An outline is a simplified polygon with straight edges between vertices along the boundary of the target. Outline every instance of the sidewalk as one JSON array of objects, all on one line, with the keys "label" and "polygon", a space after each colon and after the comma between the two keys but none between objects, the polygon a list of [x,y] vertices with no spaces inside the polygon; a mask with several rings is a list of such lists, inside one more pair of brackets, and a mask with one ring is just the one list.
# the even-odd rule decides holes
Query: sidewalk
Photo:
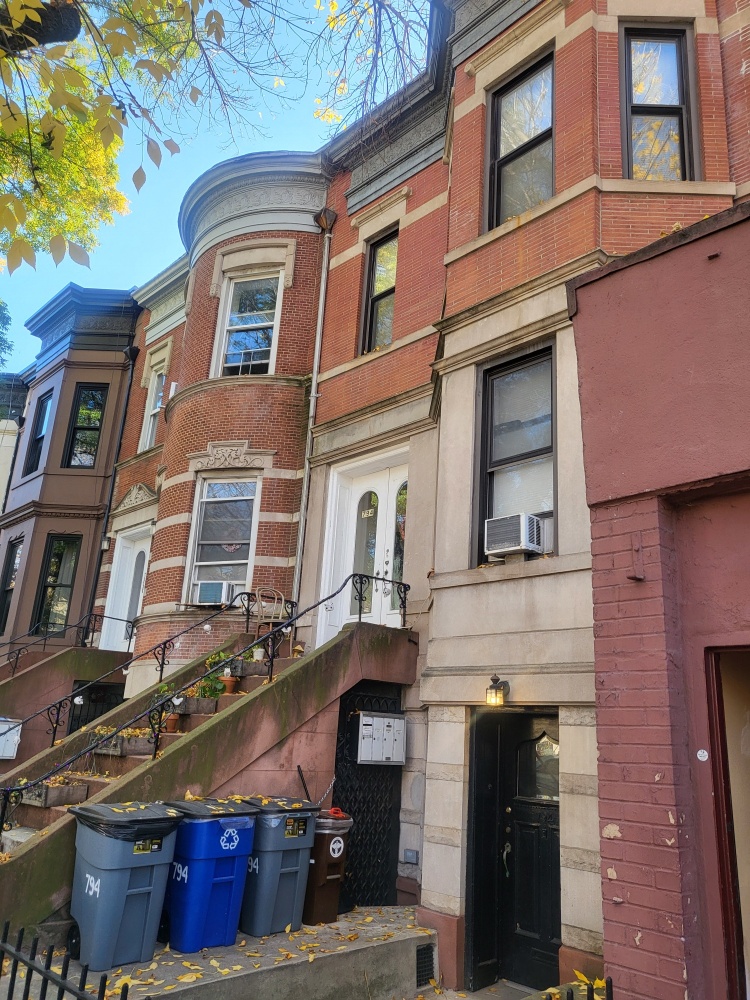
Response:
[{"label": "sidewalk", "polygon": [[432,987],[424,988],[416,994],[416,999],[422,998],[429,1000],[439,995],[442,1000],[456,1000],[456,998],[467,998],[471,1000],[475,998],[502,1000],[523,1000],[535,991],[531,988],[525,987],[502,980],[489,987],[473,993],[466,991],[455,991],[440,988],[440,994]]}]

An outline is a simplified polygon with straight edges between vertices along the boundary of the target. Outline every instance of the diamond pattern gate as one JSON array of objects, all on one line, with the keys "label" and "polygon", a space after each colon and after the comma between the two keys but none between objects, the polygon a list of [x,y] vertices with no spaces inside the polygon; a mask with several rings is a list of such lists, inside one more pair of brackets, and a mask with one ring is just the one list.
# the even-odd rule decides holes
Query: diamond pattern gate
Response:
[{"label": "diamond pattern gate", "polygon": [[345,873],[339,907],[340,912],[347,912],[355,906],[396,905],[396,881],[398,874],[399,821],[402,770],[400,766],[360,764],[356,763],[356,743],[351,737],[353,717],[361,711],[401,712],[401,688],[397,685],[368,681],[360,683],[341,698],[336,753],[336,781],[333,791],[333,804],[352,816],[354,823],[349,835]]}]

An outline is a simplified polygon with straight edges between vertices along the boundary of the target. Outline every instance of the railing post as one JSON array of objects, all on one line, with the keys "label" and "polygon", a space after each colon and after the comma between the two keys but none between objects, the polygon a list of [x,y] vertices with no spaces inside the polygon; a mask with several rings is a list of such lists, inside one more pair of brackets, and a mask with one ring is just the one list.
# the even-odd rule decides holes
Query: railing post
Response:
[{"label": "railing post", "polygon": [[613,985],[611,977],[607,977],[605,981],[605,1000],[613,1000]]},{"label": "railing post", "polygon": [[275,645],[273,633],[271,632],[265,643],[268,655],[269,662],[268,671],[268,677],[269,683],[273,683],[275,652]]},{"label": "railing post", "polygon": [[58,701],[54,706],[54,719],[51,714],[48,714],[48,718],[51,724],[51,738],[52,736],[50,747],[54,746],[56,741],[57,735],[56,737],[58,727],[59,727],[62,710],[63,701]]},{"label": "railing post", "polygon": [[0,835],[3,833],[8,806],[10,801],[11,793],[9,789],[5,788],[2,792],[2,800],[0,803]]}]

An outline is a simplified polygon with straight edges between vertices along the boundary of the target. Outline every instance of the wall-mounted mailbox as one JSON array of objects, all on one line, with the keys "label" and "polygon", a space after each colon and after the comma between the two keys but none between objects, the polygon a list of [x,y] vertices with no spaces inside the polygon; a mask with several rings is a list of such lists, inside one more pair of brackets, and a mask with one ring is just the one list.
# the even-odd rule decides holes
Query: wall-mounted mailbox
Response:
[{"label": "wall-mounted mailbox", "polygon": [[403,715],[371,712],[361,712],[354,717],[355,726],[354,733],[356,744],[356,759],[359,764],[385,764],[403,765],[405,761],[405,720]]}]

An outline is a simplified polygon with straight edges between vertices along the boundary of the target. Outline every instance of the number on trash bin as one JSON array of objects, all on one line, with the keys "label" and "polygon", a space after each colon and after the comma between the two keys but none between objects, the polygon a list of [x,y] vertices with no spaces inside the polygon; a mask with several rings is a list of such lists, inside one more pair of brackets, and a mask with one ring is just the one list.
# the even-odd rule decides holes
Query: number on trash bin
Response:
[{"label": "number on trash bin", "polygon": [[95,895],[99,898],[100,890],[100,878],[95,879],[92,875],[86,874],[86,884],[85,893],[91,896]]},{"label": "number on trash bin", "polygon": [[188,878],[188,865],[183,865],[178,862],[173,862],[173,880],[187,882]]},{"label": "number on trash bin", "polygon": [[256,857],[250,857],[248,861],[248,873],[256,872],[257,875],[259,872],[259,859]]}]

